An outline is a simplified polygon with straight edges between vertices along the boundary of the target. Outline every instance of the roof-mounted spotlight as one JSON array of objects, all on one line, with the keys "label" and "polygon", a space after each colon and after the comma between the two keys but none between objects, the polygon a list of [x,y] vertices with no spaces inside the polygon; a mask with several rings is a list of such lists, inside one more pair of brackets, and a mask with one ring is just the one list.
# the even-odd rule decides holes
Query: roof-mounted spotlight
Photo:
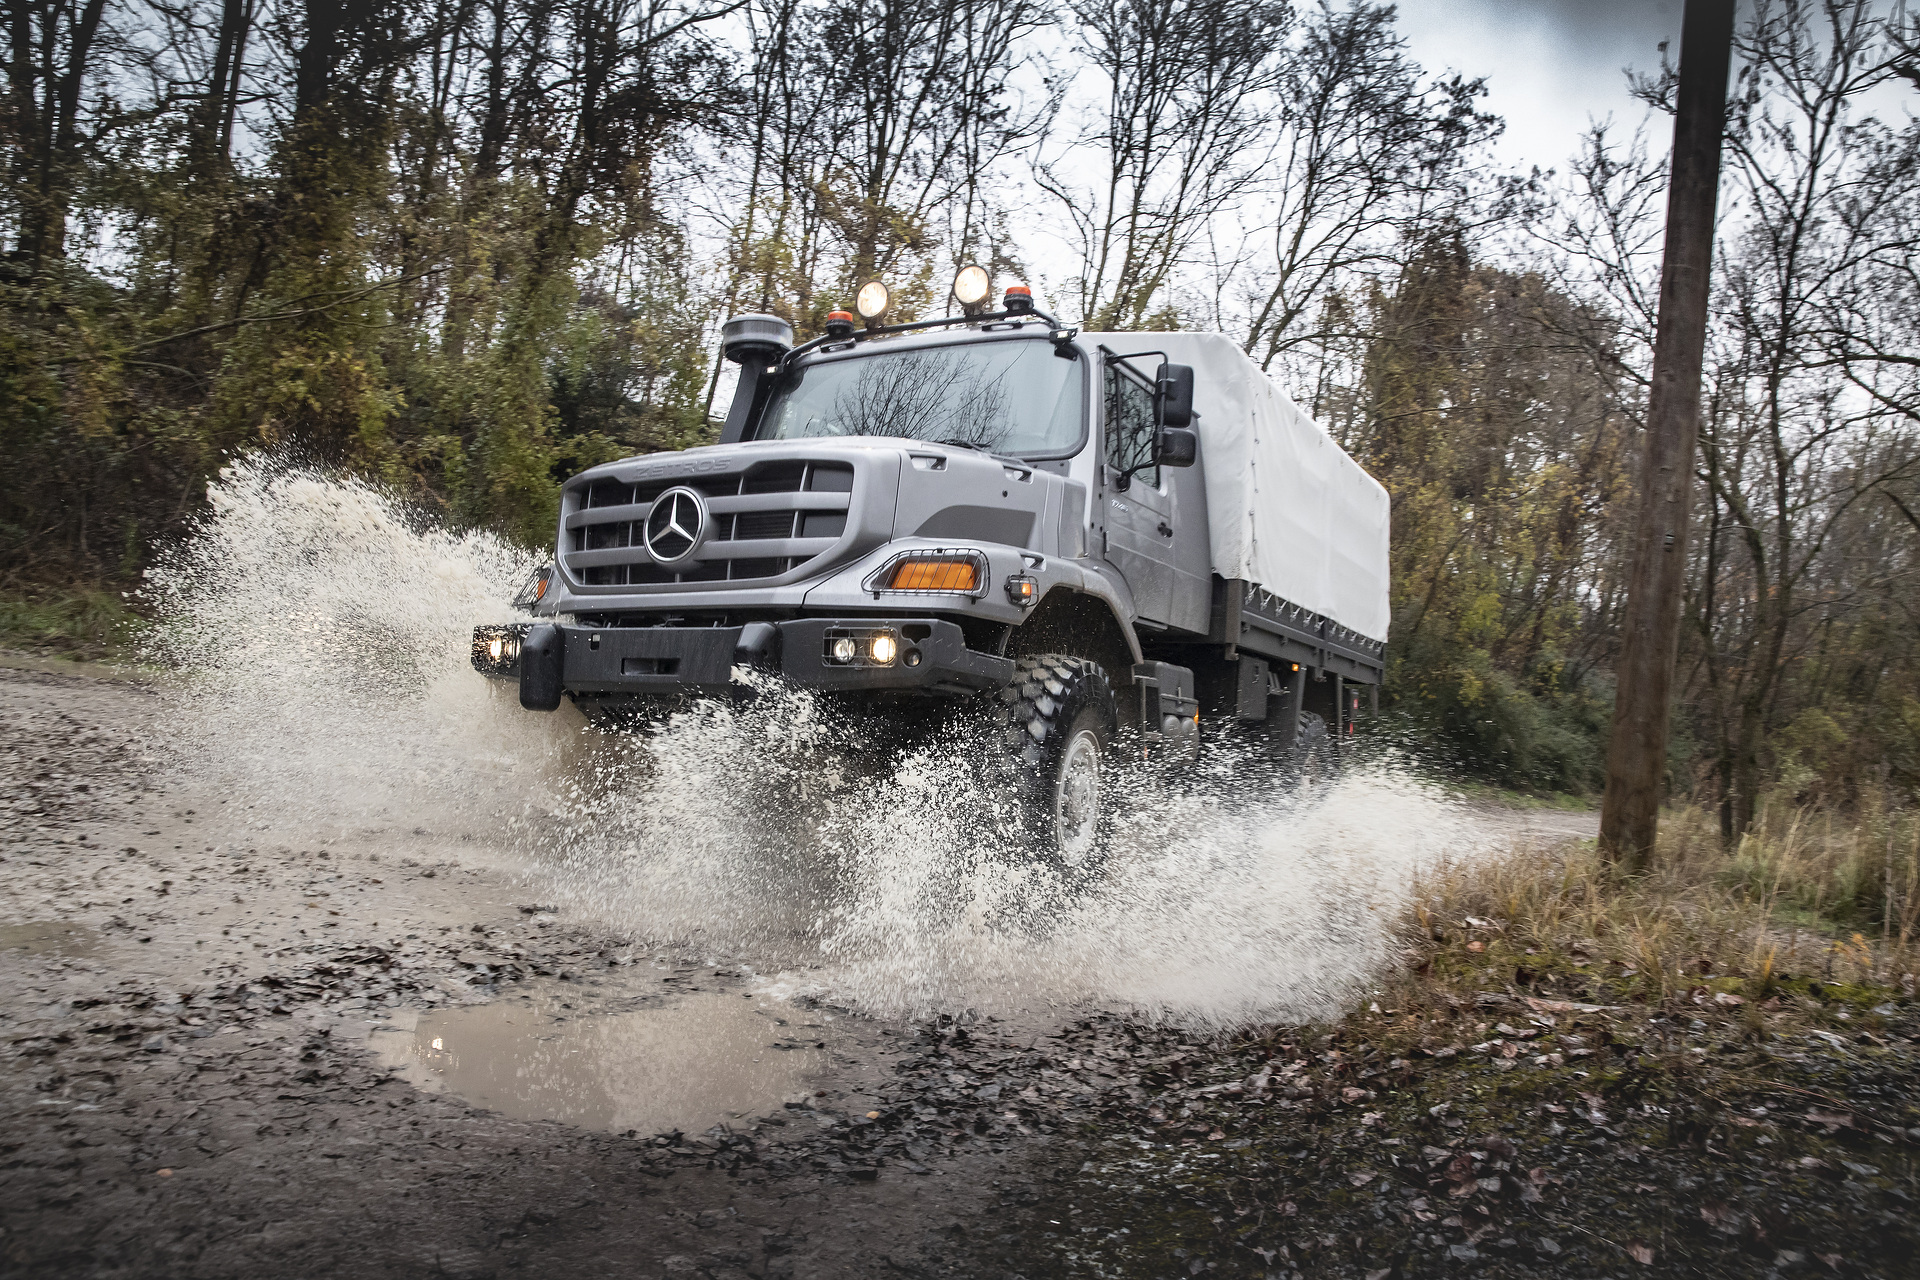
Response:
[{"label": "roof-mounted spotlight", "polygon": [[1010,314],[1023,314],[1030,313],[1035,309],[1031,288],[1024,284],[1012,284],[1007,287],[1004,296],[1004,310]]},{"label": "roof-mounted spotlight", "polygon": [[853,314],[844,310],[834,310],[826,316],[825,333],[829,339],[842,340],[852,338],[854,330],[855,318]]},{"label": "roof-mounted spotlight", "polygon": [[890,304],[890,292],[882,281],[875,279],[861,285],[856,294],[855,310],[871,329],[886,312]]},{"label": "roof-mounted spotlight", "polygon": [[966,314],[971,314],[987,300],[991,293],[991,281],[987,271],[982,267],[972,263],[961,267],[956,274],[952,287],[953,296]]}]

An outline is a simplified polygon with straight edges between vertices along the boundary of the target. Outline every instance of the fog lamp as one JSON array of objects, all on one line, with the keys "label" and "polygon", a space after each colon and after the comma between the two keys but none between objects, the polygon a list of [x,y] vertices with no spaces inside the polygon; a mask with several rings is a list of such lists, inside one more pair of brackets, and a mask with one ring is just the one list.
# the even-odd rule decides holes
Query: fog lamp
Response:
[{"label": "fog lamp", "polygon": [[985,269],[977,265],[969,264],[960,268],[954,279],[952,290],[954,298],[964,307],[974,307],[984,302],[991,292],[991,281]]},{"label": "fog lamp", "polygon": [[856,295],[855,309],[864,320],[872,321],[880,317],[887,311],[890,301],[889,290],[884,283],[876,279],[861,285]]},{"label": "fog lamp", "polygon": [[489,641],[488,650],[490,659],[497,662],[502,658],[506,642],[500,637],[496,636]]},{"label": "fog lamp", "polygon": [[897,643],[891,635],[881,634],[873,637],[870,643],[869,652],[874,662],[883,665],[891,664],[897,652]]},{"label": "fog lamp", "polygon": [[848,663],[852,661],[857,651],[856,641],[849,637],[841,637],[833,641],[831,651],[834,661],[841,663]]}]

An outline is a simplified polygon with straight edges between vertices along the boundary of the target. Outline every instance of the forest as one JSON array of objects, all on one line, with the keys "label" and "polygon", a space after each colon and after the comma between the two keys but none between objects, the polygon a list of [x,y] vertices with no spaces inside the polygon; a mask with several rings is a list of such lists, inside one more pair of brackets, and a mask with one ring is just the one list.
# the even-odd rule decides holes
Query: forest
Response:
[{"label": "forest", "polygon": [[[955,265],[978,261],[1071,323],[1117,329],[1201,328],[1229,333],[1388,487],[1393,500],[1395,600],[1384,708],[1446,767],[1506,788],[1591,795],[1601,781],[1660,264],[1673,68],[1648,65],[1632,82],[1644,119],[1606,122],[1522,174],[1496,163],[1483,83],[1416,63],[1390,5],[1334,0],[524,0],[6,0],[4,257],[0,257],[0,638],[8,645],[98,652],[118,632],[144,566],[192,525],[221,466],[262,448],[365,476],[407,496],[428,519],[546,542],[561,480],[596,461],[711,440],[728,395],[717,330],[730,313],[774,311],[807,336],[868,277],[887,280],[903,317],[941,313]],[[1920,20],[1870,0],[1762,0],[1741,12],[1723,181],[1670,785],[1737,837],[1770,804],[1908,804],[1920,780]]]}]

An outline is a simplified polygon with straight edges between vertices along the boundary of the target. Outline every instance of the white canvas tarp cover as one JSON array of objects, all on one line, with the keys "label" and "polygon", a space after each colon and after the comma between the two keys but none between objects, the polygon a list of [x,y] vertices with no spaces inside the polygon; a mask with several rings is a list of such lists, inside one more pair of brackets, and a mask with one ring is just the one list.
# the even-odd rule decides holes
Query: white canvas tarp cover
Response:
[{"label": "white canvas tarp cover", "polygon": [[[1230,339],[1217,333],[1133,333],[1084,335],[1118,354],[1161,348],[1172,362],[1191,365],[1195,372],[1195,406],[1209,517],[1213,571],[1227,580],[1242,579],[1374,640],[1386,640],[1389,622],[1389,498],[1384,488],[1361,468]],[[1132,362],[1151,376],[1157,361],[1150,358]]]}]

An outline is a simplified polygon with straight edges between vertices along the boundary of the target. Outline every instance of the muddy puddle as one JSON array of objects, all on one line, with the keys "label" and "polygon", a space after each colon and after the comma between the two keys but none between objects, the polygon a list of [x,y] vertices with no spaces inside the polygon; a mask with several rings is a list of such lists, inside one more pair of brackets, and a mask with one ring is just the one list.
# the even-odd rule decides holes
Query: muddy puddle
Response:
[{"label": "muddy puddle", "polygon": [[87,956],[97,949],[99,938],[97,931],[87,926],[59,921],[0,926],[0,951],[20,951],[29,954],[49,954],[72,957]]},{"label": "muddy puddle", "polygon": [[587,1014],[576,1008],[580,992],[542,988],[481,1005],[395,1015],[369,1032],[369,1045],[382,1062],[418,1088],[451,1093],[473,1104],[519,1119],[552,1119],[583,1128],[645,1135],[676,1131],[699,1133],[719,1123],[735,1124],[810,1096],[831,1065],[833,1045],[843,1038],[830,1014],[738,992],[692,992],[665,1006]]}]

